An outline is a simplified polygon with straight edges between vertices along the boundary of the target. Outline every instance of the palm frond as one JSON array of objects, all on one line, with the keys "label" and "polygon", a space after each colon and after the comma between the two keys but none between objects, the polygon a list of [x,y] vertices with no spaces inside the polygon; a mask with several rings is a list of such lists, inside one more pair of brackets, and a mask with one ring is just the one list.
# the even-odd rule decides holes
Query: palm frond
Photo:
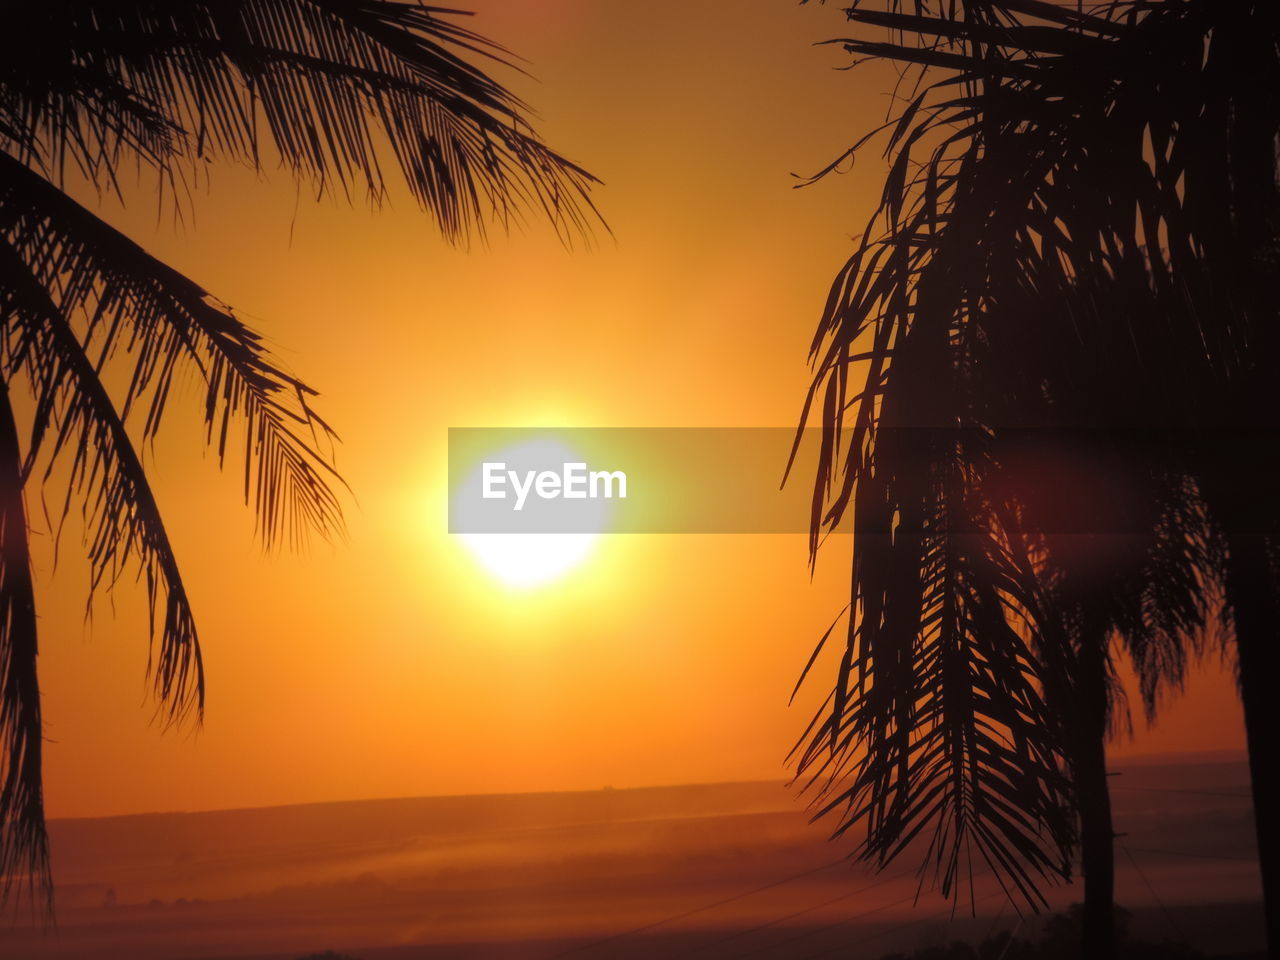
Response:
[{"label": "palm frond", "polygon": [[149,164],[174,183],[198,170],[209,156],[234,157],[258,167],[274,152],[291,173],[313,183],[320,192],[361,190],[376,204],[387,197],[384,163],[394,162],[410,191],[452,241],[481,236],[491,221],[505,228],[520,221],[526,208],[546,217],[565,240],[588,235],[598,217],[587,195],[594,177],[545,145],[530,127],[527,107],[470,59],[510,67],[507,51],[456,22],[460,12],[395,0],[245,0],[173,4],[156,0],[125,3],[65,1],[6,10],[5,76],[0,84],[0,146],[57,181],[65,164],[73,163],[102,185],[111,185],[126,161]]},{"label": "palm frond", "polygon": [[[851,516],[854,537],[852,621],[832,695],[805,735],[798,763],[842,811],[841,830],[865,820],[864,855],[884,863],[919,835],[933,838],[925,856],[947,889],[955,879],[962,834],[1029,903],[1038,901],[1037,878],[1061,875],[1072,845],[1069,677],[1081,648],[1122,632],[1143,674],[1144,701],[1153,710],[1160,688],[1177,685],[1204,622],[1220,547],[1185,455],[1185,425],[1214,415],[1257,327],[1252,317],[1210,324],[1235,264],[1205,262],[1204,249],[1233,228],[1227,215],[1188,216],[1188,206],[1227,202],[1224,170],[1205,170],[1203,133],[1231,156],[1226,107],[1201,75],[1211,18],[1205,4],[1108,4],[1091,14],[1027,0],[950,6],[890,1],[877,11],[855,4],[850,21],[890,30],[890,39],[840,40],[852,53],[923,67],[929,80],[885,127],[889,167],[878,208],[832,288],[811,349],[815,372],[803,416],[820,420],[823,438],[813,496],[811,549]],[[1010,459],[1028,429],[1060,440],[1078,429],[1090,432],[1081,460],[1101,465],[1100,489],[1122,482],[1145,509],[1118,513],[1089,504],[1087,541],[1103,551],[1115,582],[1100,590],[1055,516],[1066,482],[1043,484]],[[1117,430],[1144,429],[1160,455],[1139,465],[1110,457]],[[993,728],[1017,745],[1005,752],[980,737]],[[919,428],[941,431],[944,440],[903,440]]]},{"label": "palm frond", "polygon": [[22,475],[26,476],[31,454],[47,436],[52,438],[51,462],[64,455],[70,461],[64,515],[72,509],[73,496],[80,495],[94,590],[111,586],[135,563],[146,583],[154,637],[160,650],[149,666],[156,694],[172,721],[203,710],[204,676],[195,623],[171,545],[143,467],[109,394],[76,335],[46,289],[9,244],[0,244],[0,310],[17,321],[17,329],[10,329],[5,368],[10,383],[19,372],[31,382],[36,396],[33,437]]},{"label": "palm frond", "polygon": [[450,241],[461,242],[519,224],[529,213],[548,219],[566,244],[601,223],[588,195],[595,178],[547,146],[529,126],[529,109],[486,71],[514,67],[506,51],[458,23],[461,12],[394,0],[229,0],[176,4],[154,0],[54,0],[50,3],[9,5],[0,20],[0,387],[29,386],[35,402],[25,451],[9,415],[0,418],[0,903],[24,880],[52,906],[41,799],[39,694],[35,673],[35,626],[22,489],[33,479],[66,483],[60,521],[78,511],[83,523],[94,595],[134,570],[146,584],[151,618],[151,678],[162,716],[172,723],[203,712],[204,680],[200,648],[186,591],[139,453],[158,433],[180,376],[196,373],[203,386],[205,436],[224,465],[242,451],[244,497],[254,508],[259,534],[268,548],[340,532],[342,521],[330,451],[336,436],[312,408],[313,390],[287,372],[232,310],[67,197],[60,188],[75,169],[101,189],[116,190],[129,167],[152,170],[178,199],[217,157],[263,169],[275,162],[319,192],[386,202],[393,168]]},{"label": "palm frond", "polygon": [[817,814],[838,814],[837,836],[865,827],[861,856],[882,866],[911,849],[919,850],[923,879],[935,880],[944,895],[955,895],[979,865],[990,868],[1024,903],[1042,905],[1041,880],[1070,876],[1069,851],[1075,835],[1069,813],[1069,785],[1058,758],[1056,726],[1040,687],[1032,637],[1009,613],[1018,607],[1012,581],[1002,590],[990,568],[1007,566],[994,537],[964,530],[968,521],[936,500],[933,514],[916,530],[909,511],[891,535],[858,534],[859,619],[852,628],[828,717],[798,758],[797,773],[818,777]]},{"label": "palm frond", "polygon": [[[28,265],[23,282],[51,290],[52,302],[42,307],[66,318],[84,314],[83,351],[95,356],[91,368],[98,371],[119,354],[132,359],[127,389],[119,406],[124,417],[140,405],[144,410],[142,438],[151,438],[159,428],[177,371],[195,369],[205,384],[204,418],[208,438],[223,462],[234,452],[236,430],[242,430],[244,498],[255,507],[260,532],[266,545],[303,544],[311,531],[326,536],[342,528],[341,506],[331,486],[338,480],[328,460],[328,444],[335,435],[310,406],[314,391],[282,370],[265,349],[259,336],[197,284],[157,260],[21,164],[0,155],[0,236],[17,260]],[[32,458],[41,450],[42,430],[36,430],[29,453]],[[14,353],[14,363],[40,363],[32,354]]]}]

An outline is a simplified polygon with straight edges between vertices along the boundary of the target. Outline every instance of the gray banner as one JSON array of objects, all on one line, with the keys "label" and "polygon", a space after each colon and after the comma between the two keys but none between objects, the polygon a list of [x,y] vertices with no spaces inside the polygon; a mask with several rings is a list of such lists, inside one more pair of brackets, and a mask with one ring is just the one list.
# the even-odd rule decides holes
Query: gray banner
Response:
[{"label": "gray banner", "polygon": [[782,476],[797,432],[790,428],[453,428],[449,430],[449,532],[454,533],[796,533],[808,531],[809,502],[818,435],[806,436],[793,478],[781,489]]}]

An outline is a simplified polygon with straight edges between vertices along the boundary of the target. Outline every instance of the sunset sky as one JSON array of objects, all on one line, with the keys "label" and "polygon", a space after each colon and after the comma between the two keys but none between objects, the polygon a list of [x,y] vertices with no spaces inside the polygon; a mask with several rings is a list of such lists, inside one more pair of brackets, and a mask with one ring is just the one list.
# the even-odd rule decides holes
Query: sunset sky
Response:
[{"label": "sunset sky", "polygon": [[[84,621],[87,574],[73,524],[65,532],[55,573],[48,535],[37,546],[49,813],[56,817],[235,807],[324,800],[776,778],[827,677],[818,673],[807,700],[788,710],[786,699],[812,645],[844,604],[849,544],[832,541],[811,579],[802,535],[621,535],[604,538],[583,564],[555,582],[522,592],[500,583],[445,529],[446,429],[461,426],[792,426],[808,381],[805,352],[829,283],[869,212],[883,169],[872,153],[842,175],[799,191],[791,174],[813,173],[884,116],[893,73],[879,65],[843,73],[839,50],[812,46],[845,30],[838,7],[760,0],[728,7],[697,2],[475,1],[475,28],[526,57],[535,80],[502,73],[539,113],[545,139],[605,181],[593,196],[612,229],[592,249],[567,251],[542,224],[469,250],[449,248],[403,193],[381,212],[299,193],[287,176],[217,166],[184,225],[175,226],[147,180],[100,207],[110,221],[233,306],[269,337],[279,358],[322,393],[316,407],[343,437],[336,463],[350,487],[347,541],[267,558],[257,544],[233,468],[223,475],[203,448],[197,385],[167,415],[168,429],[148,461],[200,625],[210,697],[203,729],[161,731],[147,697],[144,589],[124,584]],[[1214,661],[1155,729],[1118,748],[1127,753],[1239,749],[1244,742],[1230,673]]]}]

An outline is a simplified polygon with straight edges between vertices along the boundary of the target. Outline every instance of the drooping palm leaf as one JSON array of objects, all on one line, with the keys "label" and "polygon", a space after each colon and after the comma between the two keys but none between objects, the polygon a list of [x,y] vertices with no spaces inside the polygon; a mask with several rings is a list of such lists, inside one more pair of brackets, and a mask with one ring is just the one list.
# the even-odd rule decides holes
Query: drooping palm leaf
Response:
[{"label": "drooping palm leaf", "polygon": [[598,218],[587,194],[595,178],[545,145],[530,127],[527,107],[485,71],[510,64],[506,51],[457,23],[462,12],[391,0],[244,0],[175,4],[153,0],[56,0],[49,4],[10,4],[0,14],[0,389],[30,388],[35,404],[24,449],[18,430],[0,453],[4,555],[0,573],[0,776],[0,904],[18,887],[50,894],[40,781],[40,711],[35,676],[35,635],[22,491],[36,481],[66,483],[61,514],[82,517],[95,592],[136,570],[146,583],[152,620],[151,681],[167,722],[201,714],[204,692],[200,647],[179,569],[136,447],[157,435],[178,379],[195,374],[204,388],[203,426],[222,463],[242,453],[244,494],[268,547],[340,530],[341,511],[329,454],[334,434],[312,408],[313,391],[272,359],[259,336],[198,284],[160,262],[60,191],[73,170],[101,189],[119,190],[123,175],[149,168],[178,202],[216,159],[231,159],[260,170],[277,164],[315,190],[379,204],[389,196],[391,167],[451,242],[483,236],[490,225],[508,228],[530,213],[547,218],[565,242],[589,234]]},{"label": "drooping palm leaf", "polygon": [[286,168],[324,192],[362,190],[375,203],[386,197],[385,163],[397,166],[414,198],[433,215],[445,236],[458,241],[484,232],[488,220],[506,228],[529,208],[546,215],[565,239],[587,232],[595,215],[586,192],[594,178],[546,146],[531,130],[526,106],[467,57],[502,65],[508,57],[502,48],[455,22],[460,12],[395,0],[244,0],[188,3],[63,0],[47,4],[18,5],[7,12],[0,71],[0,148],[58,178],[70,162],[104,185],[115,183],[123,162],[150,164],[175,181],[221,155],[260,165],[276,153]]},{"label": "drooping palm leaf", "polygon": [[[1209,295],[1235,267],[1207,268],[1185,211],[1192,193],[1209,195],[1220,181],[1198,168],[1181,125],[1223,115],[1198,81],[1208,20],[1204,4],[1109,4],[1092,14],[1038,2],[890,3],[848,10],[850,21],[889,30],[889,38],[842,40],[850,53],[919,65],[924,87],[886,127],[889,168],[877,213],[833,287],[812,349],[816,372],[804,413],[821,417],[823,440],[813,504],[812,544],[852,515],[854,616],[824,720],[811,725],[798,764],[833,788],[846,773],[853,784],[838,796],[843,828],[866,826],[863,854],[881,862],[903,850],[897,838],[928,827],[947,851],[926,850],[944,889],[950,888],[963,833],[1033,903],[1035,877],[1063,874],[1071,844],[1069,772],[1069,678],[1082,644],[1122,630],[1143,672],[1144,697],[1152,708],[1162,685],[1180,679],[1186,640],[1200,630],[1219,548],[1185,460],[1107,466],[1108,431],[1127,424],[1156,429],[1164,455],[1192,413],[1211,417],[1252,324],[1207,322],[1216,307]],[[1026,430],[1095,430],[1082,452],[1112,481],[1123,475],[1150,509],[1136,514],[1097,513],[1088,534],[1122,575],[1107,591],[1092,590],[1088,628],[1077,615],[1086,571],[1067,546],[1078,533],[1055,529],[1051,500],[1009,461],[1013,439]],[[982,778],[976,734],[989,728],[1016,746],[1006,756],[1015,776]],[[956,664],[1001,665],[1001,683],[987,689],[963,670],[930,671],[947,646],[957,646]],[[1023,831],[1008,831],[991,805],[1012,805],[1028,814]],[[966,779],[977,788],[971,797],[942,785]],[[985,618],[962,617],[986,593]],[[1009,724],[1031,702],[1026,731]],[[1003,660],[981,654],[983,643],[997,645]],[[941,770],[923,776],[926,758]]]},{"label": "drooping palm leaf", "polygon": [[[265,350],[258,335],[198,285],[151,256],[22,165],[0,155],[0,234],[17,262],[27,264],[33,283],[51,292],[51,309],[63,317],[84,316],[83,345],[100,368],[118,353],[128,354],[132,368],[120,406],[124,417],[141,404],[145,409],[141,437],[151,438],[159,428],[176,372],[195,370],[205,383],[205,429],[221,460],[234,451],[236,422],[243,424],[244,497],[254,507],[265,543],[301,544],[310,529],[325,534],[340,525],[340,506],[329,485],[333,477],[326,446],[333,433],[309,406],[314,391],[284,372]],[[38,430],[29,451],[32,458],[40,452],[43,433]],[[55,396],[41,394],[42,408],[54,409]],[[15,359],[34,364],[39,358],[24,354]]]}]

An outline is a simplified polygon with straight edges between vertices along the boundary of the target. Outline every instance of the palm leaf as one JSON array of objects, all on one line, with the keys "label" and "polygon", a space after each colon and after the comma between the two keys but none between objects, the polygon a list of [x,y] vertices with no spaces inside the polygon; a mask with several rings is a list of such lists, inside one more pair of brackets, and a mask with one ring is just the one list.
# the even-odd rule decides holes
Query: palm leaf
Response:
[{"label": "palm leaf", "polygon": [[12,342],[9,378],[19,371],[28,377],[36,393],[35,437],[52,436],[51,461],[63,456],[70,460],[64,514],[70,510],[73,494],[81,494],[93,589],[112,586],[132,563],[137,563],[146,582],[154,635],[159,637],[159,653],[152,672],[157,696],[174,720],[203,709],[203,670],[194,620],[172,549],[142,465],[112,401],[81,344],[41,282],[27,271],[26,263],[8,246],[0,246],[0,273],[4,312],[20,323]]},{"label": "palm leaf", "polygon": [[0,902],[23,877],[49,894],[40,787],[40,716],[35,674],[35,634],[22,491],[33,478],[67,483],[59,522],[79,509],[92,571],[92,593],[109,589],[130,570],[147,583],[153,655],[148,667],[161,713],[170,723],[201,713],[204,693],[201,653],[187,595],[138,451],[158,434],[179,378],[195,372],[203,387],[205,436],[224,465],[242,451],[244,493],[268,548],[341,530],[341,511],[330,461],[334,434],[312,408],[314,391],[284,369],[232,310],[64,195],[60,189],[73,169],[108,191],[133,167],[154,171],[162,189],[180,203],[215,158],[232,159],[260,170],[276,163],[317,191],[382,203],[390,196],[392,168],[449,241],[461,242],[519,224],[530,214],[547,218],[565,242],[588,236],[599,218],[588,196],[594,177],[547,146],[530,127],[528,108],[485,71],[514,66],[504,50],[458,23],[460,12],[393,0],[238,0],[176,4],[158,1],[57,0],[5,8],[0,44],[0,386],[29,386],[36,400],[26,445],[0,435],[0,530],[5,546],[0,572]]},{"label": "palm leaf", "polygon": [[[121,406],[124,416],[140,405],[146,409],[141,434],[146,440],[158,431],[177,371],[195,369],[205,383],[204,417],[208,437],[222,461],[231,453],[236,423],[243,429],[244,497],[254,508],[266,544],[303,543],[311,531],[326,535],[341,528],[341,509],[330,483],[337,478],[329,465],[326,444],[334,434],[310,407],[313,390],[283,371],[263,347],[259,336],[195,283],[154,258],[25,167],[0,155],[0,236],[18,260],[32,266],[30,281],[54,292],[49,308],[64,318],[85,314],[84,349],[96,354],[95,368],[121,353],[133,360]],[[40,452],[42,436],[37,430],[29,451],[31,458]],[[19,362],[35,362],[35,358],[22,355]]]},{"label": "palm leaf", "polygon": [[[1106,424],[1109,409],[1161,417],[1214,397],[1245,328],[1219,324],[1212,341],[1201,318],[1211,309],[1168,280],[1177,274],[1195,287],[1204,271],[1182,210],[1199,162],[1164,145],[1182,142],[1177,125],[1205,111],[1152,112],[1150,104],[1197,98],[1186,79],[1199,69],[1203,44],[1186,42],[1154,64],[1173,21],[1185,15],[1195,38],[1201,11],[1171,3],[1142,18],[1113,3],[1096,16],[1038,3],[996,3],[939,9],[891,2],[887,11],[849,10],[850,20],[891,30],[891,41],[845,39],[850,52],[924,66],[932,80],[887,126],[889,168],[878,209],[834,284],[813,345],[814,379],[804,415],[820,417],[823,438],[812,511],[811,546],[852,514],[854,615],[825,720],[811,725],[797,763],[831,800],[821,812],[842,811],[839,833],[865,823],[864,856],[884,864],[927,836],[923,858],[946,891],[953,890],[971,850],[1028,903],[1039,903],[1038,880],[1067,875],[1072,844],[1069,677],[1084,635],[1078,616],[1084,572],[1057,538],[1027,536],[1028,530],[1053,530],[1048,504],[1006,460],[1020,429]],[[1180,679],[1186,638],[1201,628],[1217,548],[1184,467],[1174,460],[1155,468],[1105,467],[1107,477],[1125,476],[1148,497],[1149,511],[1125,520],[1148,531],[1113,560],[1126,570],[1110,592],[1091,594],[1107,628],[1124,631],[1145,674],[1144,695],[1150,709],[1161,686]],[[1181,368],[1153,377],[1142,365],[1167,356]],[[1146,143],[1162,145],[1152,163],[1142,160]],[[1087,392],[1080,371],[1108,388]],[[1087,455],[1105,462],[1106,449],[1092,444]]]},{"label": "palm leaf", "polygon": [[455,241],[483,235],[489,221],[508,228],[529,209],[547,217],[564,239],[587,234],[596,215],[586,193],[595,178],[545,145],[531,130],[526,106],[466,57],[470,56],[509,66],[505,50],[455,22],[459,12],[394,0],[246,0],[190,3],[65,1],[21,7],[6,13],[10,43],[3,49],[10,77],[0,88],[0,132],[11,131],[0,147],[57,180],[66,163],[74,164],[101,184],[114,184],[123,161],[141,158],[178,188],[212,156],[233,157],[259,167],[274,153],[293,175],[311,181],[320,192],[359,190],[377,204],[388,195],[384,166],[393,163],[416,200],[433,215],[445,236]]}]

